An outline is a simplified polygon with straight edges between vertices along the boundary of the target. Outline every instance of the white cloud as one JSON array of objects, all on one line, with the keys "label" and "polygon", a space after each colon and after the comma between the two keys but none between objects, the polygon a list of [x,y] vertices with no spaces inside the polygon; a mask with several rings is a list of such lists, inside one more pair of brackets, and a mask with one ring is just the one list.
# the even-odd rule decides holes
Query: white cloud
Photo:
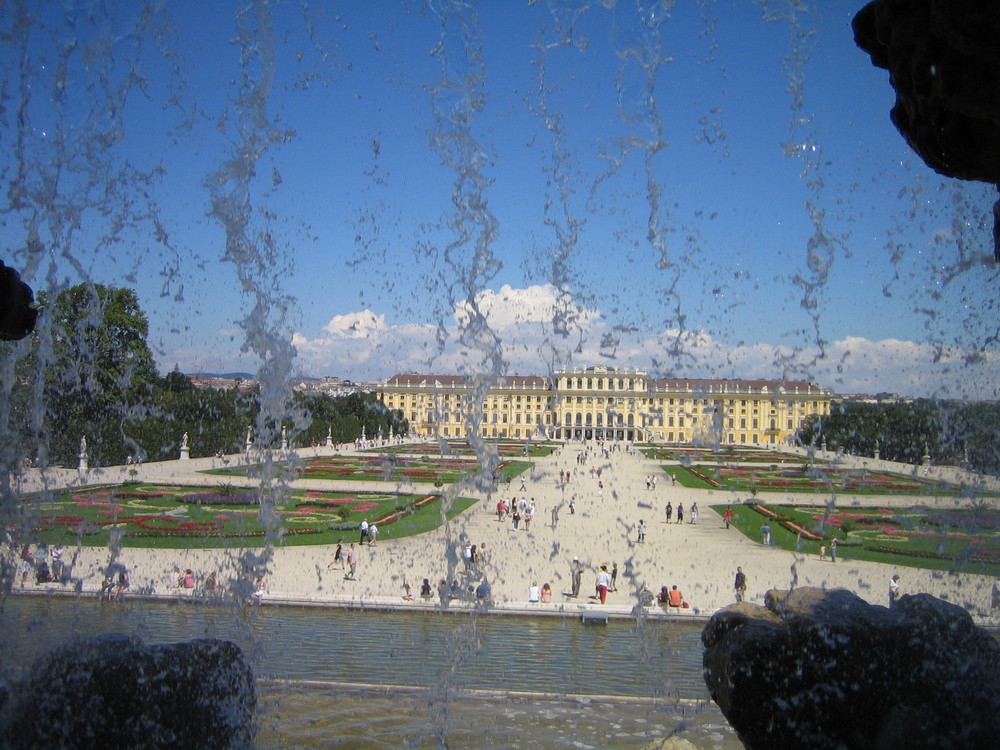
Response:
[{"label": "white cloud", "polygon": [[383,315],[377,315],[369,310],[361,312],[334,316],[323,330],[332,336],[337,336],[351,338],[369,338],[374,335],[378,335],[386,330],[385,319]]},{"label": "white cloud", "polygon": [[[821,351],[816,345],[758,344],[729,345],[704,332],[653,331],[611,326],[598,311],[581,305],[548,284],[517,289],[504,285],[498,291],[486,290],[476,297],[490,330],[483,335],[473,335],[468,307],[460,304],[441,326],[423,323],[391,324],[380,314],[368,309],[334,316],[313,338],[299,331],[292,337],[297,353],[296,369],[304,374],[337,376],[357,380],[374,380],[405,372],[456,373],[479,370],[494,352],[502,356],[508,374],[547,374],[555,367],[603,364],[644,370],[657,377],[769,378],[808,379],[841,393],[892,392],[910,396],[981,399],[1000,399],[1000,356],[996,351],[981,352],[898,339],[872,340],[850,336],[830,343]],[[169,360],[181,362],[183,370],[194,371],[187,356]],[[214,353],[217,360],[225,360],[223,353]]]},{"label": "white cloud", "polygon": [[[561,295],[557,289],[550,285],[536,285],[517,290],[505,284],[497,292],[485,290],[476,295],[476,304],[479,310],[487,319],[492,329],[499,332],[506,331],[531,323],[553,325],[555,321],[566,319],[583,326],[599,318],[599,312],[579,307],[568,295]],[[470,314],[470,306],[464,301],[456,306],[454,314],[456,324],[460,326],[467,325]]]}]

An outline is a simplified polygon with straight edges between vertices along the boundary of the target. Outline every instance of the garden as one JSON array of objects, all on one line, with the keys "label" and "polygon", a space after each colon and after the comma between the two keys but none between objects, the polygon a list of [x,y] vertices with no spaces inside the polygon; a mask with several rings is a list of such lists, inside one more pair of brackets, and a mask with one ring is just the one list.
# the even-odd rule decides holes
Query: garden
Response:
[{"label": "garden", "polygon": [[640,449],[646,457],[655,460],[675,462],[683,464],[711,461],[730,463],[735,462],[755,462],[775,464],[808,464],[808,459],[803,456],[760,448],[729,446],[721,445],[718,449],[701,447],[676,445],[677,446],[645,446]]},{"label": "garden", "polygon": [[[266,530],[260,519],[262,497],[259,490],[235,488],[229,485],[214,488],[137,484],[96,486],[64,492],[51,500],[31,499],[34,531],[42,541],[50,544],[108,546],[113,531],[120,534],[123,545],[172,548],[250,546],[264,545]],[[365,493],[294,491],[273,507],[280,521],[281,545],[330,544],[352,538],[363,519],[378,524],[381,538],[399,538],[425,532],[442,524],[440,494],[412,495],[379,492]],[[475,500],[459,497],[445,515],[450,518],[473,506]]]},{"label": "garden", "polygon": [[[467,440],[443,440],[431,442],[410,443],[366,449],[361,453],[398,454],[406,454],[426,456],[473,456],[477,454]],[[485,441],[489,447],[496,449],[498,455],[504,457],[527,457],[531,458],[548,456],[561,445],[553,442],[529,443],[522,441],[491,441]]]},{"label": "garden", "polygon": [[[294,467],[295,475],[305,479],[387,482],[393,481],[440,484],[449,484],[480,473],[481,465],[476,459],[454,458],[442,458],[394,454],[386,456],[371,456],[367,455],[318,457],[305,459]],[[508,481],[530,467],[530,462],[505,460],[497,468],[497,481]],[[262,469],[260,465],[207,470],[203,473],[234,476],[253,476]]]},{"label": "garden", "polygon": [[721,489],[755,494],[759,492],[784,492],[841,493],[879,495],[893,494],[939,496],[954,496],[964,492],[964,488],[945,481],[864,468],[853,468],[824,464],[790,466],[751,464],[716,466],[698,464],[660,467],[669,474],[674,474],[684,486],[703,489]]},{"label": "garden", "polygon": [[895,508],[869,507],[852,507],[843,510],[821,506],[796,506],[747,503],[731,506],[720,505],[712,507],[722,515],[729,506],[733,511],[733,526],[754,541],[761,542],[763,525],[770,526],[773,544],[784,549],[819,555],[822,547],[830,548],[831,540],[837,538],[838,559],[853,559],[900,565],[990,575],[1000,575],[1000,510],[978,503],[963,509],[936,509],[921,505]]}]

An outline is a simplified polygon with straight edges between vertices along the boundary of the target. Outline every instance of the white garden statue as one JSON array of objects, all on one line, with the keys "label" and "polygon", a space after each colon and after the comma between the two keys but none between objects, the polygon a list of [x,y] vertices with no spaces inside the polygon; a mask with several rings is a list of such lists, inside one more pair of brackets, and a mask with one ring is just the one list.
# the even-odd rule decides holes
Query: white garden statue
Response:
[{"label": "white garden statue", "polygon": [[87,441],[85,436],[82,436],[80,442],[78,470],[81,471],[87,471],[89,468],[89,461]]}]

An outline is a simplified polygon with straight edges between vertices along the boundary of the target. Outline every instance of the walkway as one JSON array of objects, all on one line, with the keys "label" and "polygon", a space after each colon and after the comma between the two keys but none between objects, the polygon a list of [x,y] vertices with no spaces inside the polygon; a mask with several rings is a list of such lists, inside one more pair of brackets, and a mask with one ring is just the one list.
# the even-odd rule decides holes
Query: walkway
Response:
[{"label": "walkway", "polygon": [[[329,568],[333,550],[328,546],[278,547],[269,561],[265,601],[364,607],[438,607],[437,601],[425,605],[416,595],[424,577],[435,587],[440,578],[474,586],[480,576],[465,573],[461,553],[466,541],[486,548],[482,570],[491,585],[494,610],[510,613],[633,616],[640,589],[677,585],[692,608],[665,612],[656,606],[644,610],[654,617],[704,618],[733,601],[732,583],[736,567],[741,565],[749,578],[749,601],[761,603],[767,589],[809,586],[849,588],[872,603],[885,604],[890,576],[898,571],[904,593],[926,592],[966,607],[979,622],[1000,626],[997,610],[989,609],[993,578],[962,573],[946,573],[845,560],[834,563],[756,543],[735,530],[728,530],[710,505],[741,502],[736,493],[688,489],[671,483],[655,463],[638,453],[626,454],[624,444],[605,459],[592,451],[582,466],[576,463],[582,444],[569,444],[550,456],[535,459],[525,492],[520,492],[518,479],[500,490],[505,497],[533,497],[537,512],[529,530],[498,522],[494,511],[498,495],[460,487],[459,493],[483,501],[430,534],[393,540],[389,526],[374,546],[359,546],[358,580],[345,580],[342,570]],[[236,576],[242,550],[145,550],[125,547],[117,558],[129,568],[133,592],[159,596],[177,596],[166,583],[174,565],[195,570],[200,579],[214,570],[221,582]],[[81,473],[69,470],[29,471],[21,478],[21,491],[136,479],[146,482],[254,486],[249,480],[201,474],[202,470],[223,465],[216,458],[143,464],[131,478],[125,466]],[[97,591],[112,553],[106,548],[83,548],[66,552],[75,559],[73,571],[84,591]],[[596,566],[615,563],[619,566],[618,588],[602,606],[593,597]],[[336,489],[435,493],[434,486],[397,483],[336,482]],[[587,566],[580,598],[570,599],[570,564],[575,555]],[[528,587],[549,582],[554,593],[552,604],[528,603]],[[963,504],[961,499],[879,497],[878,503]],[[682,525],[664,523],[665,503],[684,504],[687,521]],[[766,494],[766,503],[817,502],[816,496]],[[296,479],[291,486],[300,489],[332,489],[333,482]],[[871,504],[872,497],[837,497],[837,506]],[[636,530],[640,518],[648,526],[644,544],[638,544]],[[331,448],[302,450],[301,457],[332,454]],[[417,601],[403,602],[403,582],[408,582]],[[653,473],[660,477],[655,490],[647,490],[645,478]],[[699,523],[690,525],[690,506],[699,505]],[[571,482],[559,485],[559,470],[571,472]],[[559,508],[558,524],[552,528],[552,507]],[[576,514],[569,513],[569,499],[576,495]],[[598,494],[596,469],[605,488]],[[355,453],[352,446],[339,452]]]}]

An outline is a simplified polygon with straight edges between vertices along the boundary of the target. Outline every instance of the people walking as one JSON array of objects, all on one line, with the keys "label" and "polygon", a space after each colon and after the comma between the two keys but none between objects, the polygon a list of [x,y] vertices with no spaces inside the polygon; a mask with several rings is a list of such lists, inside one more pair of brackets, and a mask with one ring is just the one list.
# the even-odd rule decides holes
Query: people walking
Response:
[{"label": "people walking", "polygon": [[672,521],[673,508],[671,502],[668,502],[665,507],[666,523],[670,524]]},{"label": "people walking", "polygon": [[745,598],[747,587],[747,580],[746,576],[743,572],[741,567],[737,567],[734,583],[734,587],[736,596],[736,602],[742,602]]},{"label": "people walking", "polygon": [[345,575],[345,580],[356,580],[357,558],[357,554],[355,550],[355,544],[351,543],[347,553],[347,564],[349,569],[347,575]]},{"label": "people walking", "polygon": [[333,559],[328,568],[329,569],[336,567],[343,570],[343,546],[342,542],[338,542]]},{"label": "people walking", "polygon": [[690,515],[690,524],[696,524],[698,516],[698,511],[697,504],[693,503],[691,508]]},{"label": "people walking", "polygon": [[733,516],[732,508],[728,506],[724,515],[725,528],[729,529],[731,525]]},{"label": "people walking", "polygon": [[602,604],[606,603],[607,593],[610,586],[610,576],[606,565],[602,565],[597,575],[597,580],[596,585],[598,598]]},{"label": "people walking", "polygon": [[641,519],[638,525],[638,536],[637,540],[640,544],[645,542],[646,532],[646,527],[643,520]]},{"label": "people walking", "polygon": [[582,579],[583,566],[580,562],[578,557],[574,557],[571,566],[571,578],[572,584],[571,593],[571,597],[577,598],[579,595]]}]

